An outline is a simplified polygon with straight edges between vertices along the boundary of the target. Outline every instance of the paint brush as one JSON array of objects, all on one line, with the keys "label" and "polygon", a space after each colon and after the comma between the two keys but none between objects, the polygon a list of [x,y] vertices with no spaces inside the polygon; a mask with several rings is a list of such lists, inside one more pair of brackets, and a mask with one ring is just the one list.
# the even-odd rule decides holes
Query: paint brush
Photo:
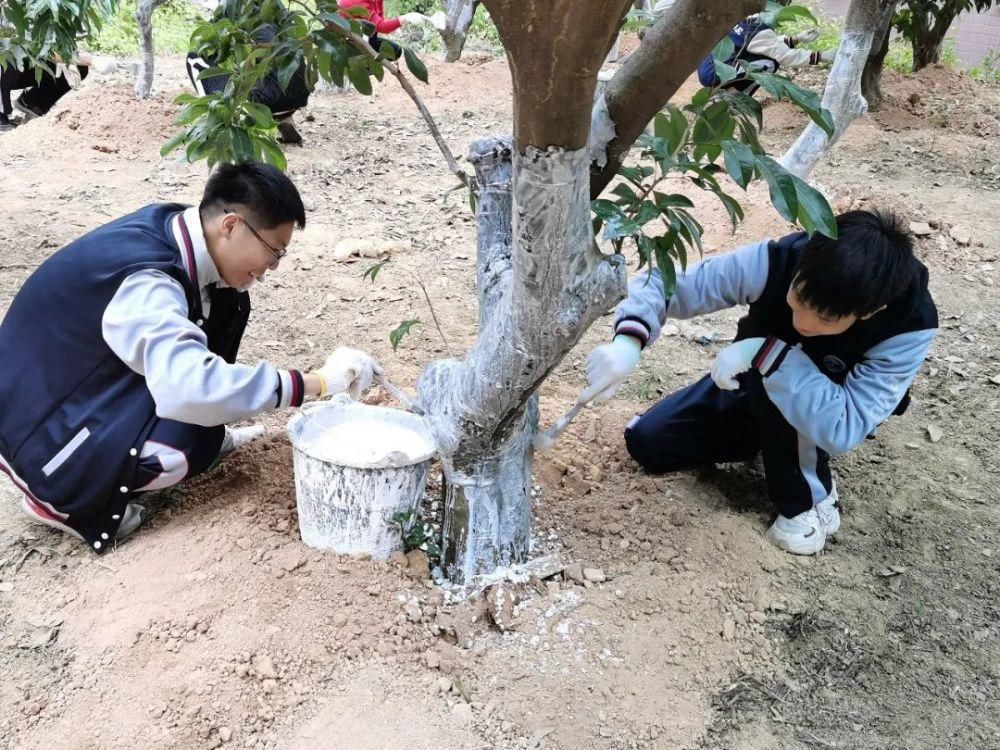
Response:
[{"label": "paint brush", "polygon": [[376,382],[409,410],[416,414],[421,416],[425,415],[424,410],[404,391],[390,382],[384,374],[375,375]]},{"label": "paint brush", "polygon": [[564,414],[550,427],[546,430],[536,434],[533,443],[535,450],[542,452],[546,451],[552,448],[558,438],[561,434],[578,414],[586,407],[589,402],[578,402]]}]

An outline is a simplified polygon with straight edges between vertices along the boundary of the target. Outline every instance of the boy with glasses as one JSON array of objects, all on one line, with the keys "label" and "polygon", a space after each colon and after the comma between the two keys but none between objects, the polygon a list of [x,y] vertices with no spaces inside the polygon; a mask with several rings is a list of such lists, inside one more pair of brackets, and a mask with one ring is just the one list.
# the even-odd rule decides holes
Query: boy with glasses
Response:
[{"label": "boy with glasses", "polygon": [[82,538],[94,552],[103,553],[142,524],[145,509],[131,501],[142,493],[171,486],[205,471],[247,436],[224,425],[275,409],[300,406],[305,398],[345,391],[358,398],[381,370],[373,358],[359,351],[339,347],[318,371],[306,373],[261,362],[253,366],[235,363],[250,311],[249,289],[284,258],[295,227],[305,227],[305,211],[296,187],[280,170],[266,164],[219,165],[208,181],[199,207],[157,203],[96,229],[48,258],[25,282],[0,325],[0,467],[23,493],[22,508],[30,518]]}]

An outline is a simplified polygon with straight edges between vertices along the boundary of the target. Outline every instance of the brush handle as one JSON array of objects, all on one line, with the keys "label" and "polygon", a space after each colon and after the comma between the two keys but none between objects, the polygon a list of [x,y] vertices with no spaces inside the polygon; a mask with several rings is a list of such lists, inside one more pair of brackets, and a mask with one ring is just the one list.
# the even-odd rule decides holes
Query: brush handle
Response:
[{"label": "brush handle", "polygon": [[400,402],[409,410],[416,414],[423,416],[425,413],[407,393],[393,384],[383,375],[377,375],[375,379],[386,391]]},{"label": "brush handle", "polygon": [[568,426],[572,421],[587,404],[578,402],[570,409],[551,426],[545,433],[551,440],[555,440]]}]

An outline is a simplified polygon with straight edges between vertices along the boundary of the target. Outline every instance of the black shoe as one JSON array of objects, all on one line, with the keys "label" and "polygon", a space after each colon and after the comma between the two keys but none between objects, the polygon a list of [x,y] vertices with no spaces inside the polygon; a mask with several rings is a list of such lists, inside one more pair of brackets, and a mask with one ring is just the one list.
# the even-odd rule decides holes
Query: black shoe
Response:
[{"label": "black shoe", "polygon": [[26,104],[23,100],[23,94],[13,102],[13,107],[23,113],[25,122],[35,118],[44,116],[45,112],[39,108]]},{"label": "black shoe", "polygon": [[12,130],[16,128],[16,123],[12,122],[6,114],[0,113],[0,132],[6,132]]},{"label": "black shoe", "polygon": [[301,145],[303,141],[301,136],[295,127],[291,118],[289,118],[278,122],[279,137],[278,141],[286,144]]}]

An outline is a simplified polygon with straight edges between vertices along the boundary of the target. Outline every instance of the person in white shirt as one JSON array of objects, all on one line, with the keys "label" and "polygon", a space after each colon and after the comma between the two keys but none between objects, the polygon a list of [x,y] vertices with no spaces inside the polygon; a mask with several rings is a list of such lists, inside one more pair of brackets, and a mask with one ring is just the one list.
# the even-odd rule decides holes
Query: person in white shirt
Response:
[{"label": "person in white shirt", "polygon": [[133,500],[145,492],[171,486],[206,470],[240,442],[238,433],[228,431],[224,425],[272,410],[302,405],[303,400],[345,391],[358,398],[381,370],[375,360],[364,352],[339,347],[316,372],[280,369],[268,362],[240,365],[235,358],[251,311],[248,291],[286,256],[294,228],[305,226],[305,212],[297,189],[288,177],[270,165],[246,163],[216,167],[207,184],[199,207],[157,203],[94,230],[51,256],[30,276],[16,296],[0,326],[0,469],[23,491],[22,509],[34,520],[76,535],[101,554],[138,527],[145,513]]}]

